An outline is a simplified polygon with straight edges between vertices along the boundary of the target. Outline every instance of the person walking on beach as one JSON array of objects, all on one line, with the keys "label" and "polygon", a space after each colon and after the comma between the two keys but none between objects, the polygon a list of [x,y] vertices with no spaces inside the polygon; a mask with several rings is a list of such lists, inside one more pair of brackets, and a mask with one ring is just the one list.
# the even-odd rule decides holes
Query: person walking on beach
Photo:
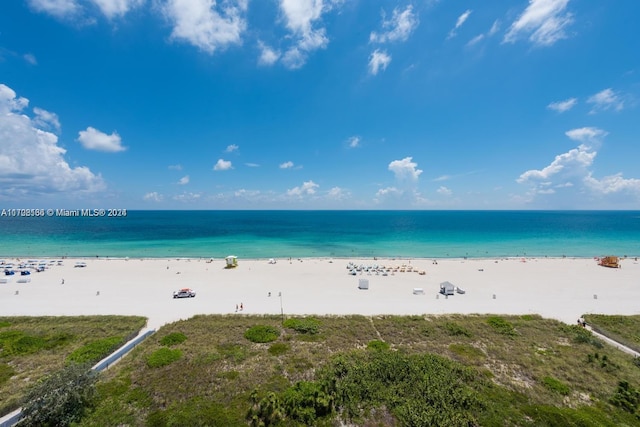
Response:
[{"label": "person walking on beach", "polygon": [[235,308],[235,312],[238,312],[238,305],[236,304]]},{"label": "person walking on beach", "polygon": [[240,311],[244,310],[243,309],[243,303],[240,303]]}]

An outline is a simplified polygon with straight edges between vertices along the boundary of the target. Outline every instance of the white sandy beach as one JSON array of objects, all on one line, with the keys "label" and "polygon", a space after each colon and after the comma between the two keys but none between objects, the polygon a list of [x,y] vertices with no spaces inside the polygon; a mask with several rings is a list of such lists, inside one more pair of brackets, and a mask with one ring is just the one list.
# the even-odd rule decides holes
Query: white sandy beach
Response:
[{"label": "white sandy beach", "polygon": [[[622,268],[612,269],[599,266],[594,259],[549,259],[545,258],[509,259],[438,259],[435,265],[431,259],[323,259],[307,258],[299,260],[277,259],[274,265],[265,260],[240,260],[237,269],[225,269],[225,259],[206,260],[202,259],[88,259],[64,259],[61,265],[52,265],[43,272],[30,274],[30,283],[17,283],[21,275],[2,276],[10,281],[0,284],[0,316],[78,315],[111,314],[146,316],[151,329],[198,314],[236,314],[236,305],[244,305],[237,314],[280,314],[282,309],[285,315],[407,314],[440,314],[451,313],[536,314],[573,324],[583,313],[640,314],[640,263],[632,258],[621,260]],[[365,265],[401,266],[410,264],[414,269],[427,271],[424,276],[414,272],[397,272],[386,276],[364,273],[350,276],[346,267],[349,262]],[[467,292],[446,297],[439,295],[440,282],[449,281]],[[172,292],[184,287],[195,289],[196,298],[172,299]],[[369,290],[358,289],[359,279],[369,279]],[[424,295],[414,295],[413,288],[423,288]],[[86,262],[86,267],[74,267],[77,261]],[[5,258],[5,262],[19,264],[18,260]]]}]

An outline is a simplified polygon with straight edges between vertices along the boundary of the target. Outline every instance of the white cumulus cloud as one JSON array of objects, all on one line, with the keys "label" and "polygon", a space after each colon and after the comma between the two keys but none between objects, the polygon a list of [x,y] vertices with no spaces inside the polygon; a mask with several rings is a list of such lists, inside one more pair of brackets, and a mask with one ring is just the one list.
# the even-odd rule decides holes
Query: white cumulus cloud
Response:
[{"label": "white cumulus cloud", "polygon": [[287,190],[287,195],[290,196],[301,197],[305,195],[313,195],[316,193],[316,189],[319,188],[319,185],[310,180],[305,182],[300,186]]},{"label": "white cumulus cloud", "polygon": [[213,168],[214,171],[224,171],[232,169],[232,162],[230,161],[226,161],[223,159],[219,159],[216,163]]},{"label": "white cumulus cloud", "polygon": [[451,196],[453,192],[452,191],[452,190],[445,186],[441,186],[436,190],[438,194],[445,196]]},{"label": "white cumulus cloud", "polygon": [[118,152],[126,150],[122,145],[121,137],[115,132],[109,135],[102,132],[92,127],[87,127],[87,129],[79,132],[79,136],[77,140],[81,143],[84,148],[92,150],[107,152]]},{"label": "white cumulus cloud", "polygon": [[29,103],[28,99],[19,96],[8,86],[0,83],[0,199],[16,200],[24,196],[67,192],[74,197],[80,194],[100,191],[106,188],[102,177],[93,173],[88,167],[83,166],[71,167],[64,157],[66,150],[58,145],[58,137],[53,133],[39,128],[38,121],[23,112]]},{"label": "white cumulus cloud", "polygon": [[170,37],[175,40],[182,40],[208,53],[213,53],[219,49],[223,49],[231,45],[240,44],[242,40],[242,35],[246,28],[245,16],[247,7],[246,0],[228,0],[218,4],[213,0],[167,0],[161,8],[165,18],[174,26]]},{"label": "white cumulus cloud", "polygon": [[377,49],[370,55],[369,62],[369,72],[373,75],[377,75],[380,70],[385,70],[391,61],[391,56],[384,51],[379,51],[381,50]]},{"label": "white cumulus cloud", "polygon": [[77,14],[81,8],[76,0],[28,0],[29,5],[33,10],[51,15],[58,18],[66,18]]},{"label": "white cumulus cloud", "polygon": [[[586,142],[567,152],[557,155],[551,163],[542,169],[534,169],[526,171],[518,177],[517,182],[521,184],[526,184],[530,186],[530,195],[552,195],[564,189],[563,198],[569,197],[565,191],[571,191],[582,199],[587,195],[600,198],[617,194],[621,196],[630,196],[640,200],[640,179],[632,178],[625,178],[619,173],[599,179],[594,176],[592,169],[597,153],[593,146],[586,144],[598,143],[608,133],[600,129],[586,127],[572,130],[565,133],[569,138],[582,142]],[[622,198],[627,202],[627,198]]]},{"label": "white cumulus cloud", "polygon": [[419,21],[417,17],[413,12],[413,8],[410,4],[403,11],[398,8],[394,8],[390,19],[383,19],[382,26],[384,30],[383,32],[371,32],[370,37],[370,42],[381,43],[400,41],[406,41],[414,30],[418,27]]},{"label": "white cumulus cloud", "polygon": [[157,192],[149,192],[144,195],[143,198],[144,201],[158,202],[162,201],[164,197],[160,194]]},{"label": "white cumulus cloud", "polygon": [[225,152],[230,153],[238,150],[239,148],[239,146],[235,144],[231,144],[226,147]]},{"label": "white cumulus cloud", "polygon": [[282,169],[289,169],[294,167],[294,163],[291,161],[287,161],[279,165],[279,168]]},{"label": "white cumulus cloud", "polygon": [[125,15],[127,13],[134,8],[139,6],[143,4],[145,0],[92,0],[92,2],[98,6],[101,11],[107,18],[111,19]]},{"label": "white cumulus cloud", "polygon": [[274,64],[278,61],[282,54],[279,51],[272,48],[261,41],[259,41],[258,46],[260,50],[260,55],[258,61],[259,65],[269,66]]},{"label": "white cumulus cloud", "polygon": [[411,157],[407,157],[400,160],[395,160],[391,162],[388,166],[388,170],[392,171],[397,179],[402,180],[408,179],[415,182],[423,171],[417,168],[417,163],[413,162]]},{"label": "white cumulus cloud", "polygon": [[190,181],[190,177],[187,175],[183,177],[178,181],[179,186],[180,185],[185,185],[189,183]]},{"label": "white cumulus cloud", "polygon": [[517,181],[519,183],[524,183],[530,181],[539,181],[543,182],[551,179],[560,174],[574,176],[585,176],[587,168],[591,166],[597,153],[588,146],[581,144],[580,146],[565,153],[556,156],[550,164],[542,169],[538,170],[529,170],[521,174]]},{"label": "white cumulus cloud", "polygon": [[352,195],[351,194],[350,192],[342,188],[338,187],[334,187],[329,190],[327,194],[327,198],[334,200],[343,200],[348,198]]},{"label": "white cumulus cloud", "polygon": [[570,0],[530,0],[529,4],[522,14],[514,21],[505,35],[503,41],[506,43],[513,43],[522,36],[528,35],[529,41],[538,46],[548,46],[552,45],[556,42],[567,37],[566,31],[566,27],[572,23],[573,19],[571,14],[565,11]]},{"label": "white cumulus cloud", "polygon": [[360,146],[361,138],[358,136],[351,136],[347,141],[349,148],[356,148]]},{"label": "white cumulus cloud", "polygon": [[37,107],[34,107],[33,111],[35,115],[33,119],[34,125],[44,130],[51,130],[57,133],[61,132],[60,131],[61,127],[58,116],[56,114]]},{"label": "white cumulus cloud", "polygon": [[606,136],[608,135],[608,132],[598,128],[592,127],[583,127],[581,128],[572,129],[564,133],[571,139],[585,144],[587,143],[591,144],[598,143]]},{"label": "white cumulus cloud", "polygon": [[553,102],[548,105],[547,106],[548,109],[553,110],[559,113],[562,113],[567,111],[573,108],[577,103],[577,98],[570,98],[565,100]]},{"label": "white cumulus cloud", "polygon": [[324,49],[328,44],[329,40],[326,35],[326,30],[321,24],[321,19],[323,14],[328,12],[341,3],[337,1],[309,0],[280,0],[279,4],[286,26],[291,33],[295,43],[287,50],[282,58],[283,63],[290,69],[294,69],[302,67],[306,62],[308,54],[318,49]]}]

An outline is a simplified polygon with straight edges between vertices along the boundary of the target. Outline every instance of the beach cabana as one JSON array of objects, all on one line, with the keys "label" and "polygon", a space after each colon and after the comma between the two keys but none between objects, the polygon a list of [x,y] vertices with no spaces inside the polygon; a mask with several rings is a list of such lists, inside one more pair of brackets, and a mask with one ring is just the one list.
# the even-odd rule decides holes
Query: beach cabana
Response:
[{"label": "beach cabana", "polygon": [[226,268],[232,268],[237,267],[237,257],[232,255],[225,257],[226,263]]},{"label": "beach cabana", "polygon": [[369,288],[369,280],[367,279],[359,279],[359,283],[358,288],[368,290]]},{"label": "beach cabana", "polygon": [[444,295],[454,295],[455,290],[455,286],[451,283],[447,281],[440,283],[440,293]]}]

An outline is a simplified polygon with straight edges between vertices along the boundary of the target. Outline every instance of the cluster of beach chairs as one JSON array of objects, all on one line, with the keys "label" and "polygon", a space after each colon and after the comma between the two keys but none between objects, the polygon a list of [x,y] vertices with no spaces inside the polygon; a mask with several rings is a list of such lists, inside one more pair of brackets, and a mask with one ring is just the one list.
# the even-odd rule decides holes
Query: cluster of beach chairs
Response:
[{"label": "cluster of beach chairs", "polygon": [[30,276],[32,272],[43,272],[52,266],[58,265],[62,265],[62,260],[29,260],[25,262],[19,262],[17,266],[12,262],[5,262],[5,260],[0,260],[0,267],[3,271],[3,273],[0,277],[0,283],[9,283],[13,276],[20,276],[16,281],[18,283],[28,283],[31,281]]},{"label": "cluster of beach chairs", "polygon": [[349,275],[367,274],[368,275],[383,275],[381,276],[395,275],[395,273],[416,273],[421,275],[425,275],[427,271],[418,269],[409,264],[396,265],[390,266],[373,264],[373,265],[356,264],[353,262],[349,262],[346,267]]}]

